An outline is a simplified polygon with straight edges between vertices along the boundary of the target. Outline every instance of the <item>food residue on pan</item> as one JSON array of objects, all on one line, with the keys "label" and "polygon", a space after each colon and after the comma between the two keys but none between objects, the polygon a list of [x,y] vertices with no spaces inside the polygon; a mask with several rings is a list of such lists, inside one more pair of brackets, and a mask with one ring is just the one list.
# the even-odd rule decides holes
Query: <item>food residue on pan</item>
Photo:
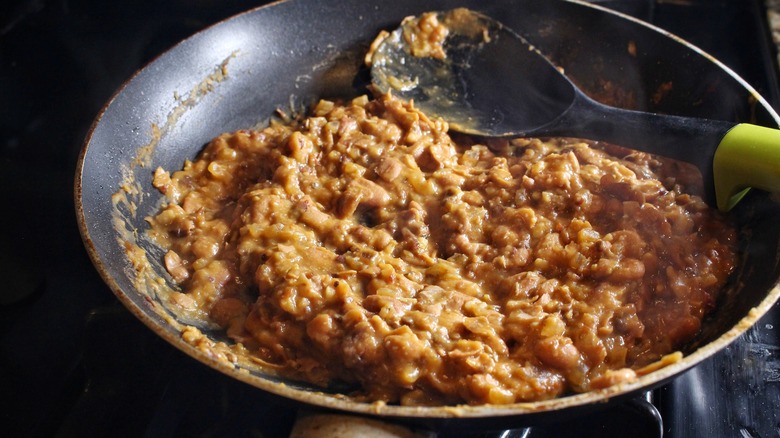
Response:
[{"label": "food residue on pan", "polygon": [[672,92],[674,87],[672,81],[668,81],[660,84],[656,89],[652,96],[651,101],[657,105],[661,103],[666,97],[670,92]]},{"label": "food residue on pan", "polygon": [[630,39],[627,45],[627,51],[630,56],[635,57],[637,56],[637,46],[635,41]]},{"label": "food residue on pan", "polygon": [[[402,22],[402,36],[405,42],[405,46],[409,48],[414,57],[428,57],[441,60],[446,59],[446,52],[444,48],[444,44],[451,31],[459,35],[467,36],[475,41],[477,36],[485,42],[490,42],[489,31],[481,21],[475,15],[465,8],[459,8],[451,11],[440,18],[436,13],[423,13],[419,18],[409,17]],[[379,39],[385,38],[388,34],[384,32],[379,35]]]},{"label": "food residue on pan", "polygon": [[[176,103],[166,117],[162,124],[153,123],[150,127],[151,135],[149,142],[138,148],[129,165],[121,167],[122,176],[119,188],[111,197],[113,227],[116,232],[119,246],[124,249],[129,262],[125,274],[134,284],[136,289],[149,297],[148,304],[156,309],[156,313],[165,318],[175,327],[182,327],[164,307],[171,302],[172,290],[158,274],[160,263],[155,252],[156,245],[148,240],[146,234],[137,229],[138,206],[146,202],[145,198],[152,195],[142,188],[142,184],[137,178],[140,169],[147,168],[150,164],[154,153],[163,135],[167,134],[185,112],[197,104],[200,100],[214,89],[215,85],[225,80],[228,75],[228,64],[238,53],[234,52],[229,55],[198,83],[183,97],[177,94],[173,96]],[[184,322],[196,319],[202,321],[201,315],[186,315],[178,311],[176,316]]]}]

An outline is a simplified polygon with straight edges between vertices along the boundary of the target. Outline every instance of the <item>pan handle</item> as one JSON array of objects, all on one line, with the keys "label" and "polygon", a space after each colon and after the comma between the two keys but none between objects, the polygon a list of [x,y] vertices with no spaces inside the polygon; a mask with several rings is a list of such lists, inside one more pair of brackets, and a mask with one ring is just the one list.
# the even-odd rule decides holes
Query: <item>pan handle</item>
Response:
[{"label": "pan handle", "polygon": [[743,123],[734,126],[722,139],[715,153],[713,161],[713,176],[718,209],[722,211],[728,211],[736,205],[752,187],[774,193],[780,193],[780,130],[749,124]]}]

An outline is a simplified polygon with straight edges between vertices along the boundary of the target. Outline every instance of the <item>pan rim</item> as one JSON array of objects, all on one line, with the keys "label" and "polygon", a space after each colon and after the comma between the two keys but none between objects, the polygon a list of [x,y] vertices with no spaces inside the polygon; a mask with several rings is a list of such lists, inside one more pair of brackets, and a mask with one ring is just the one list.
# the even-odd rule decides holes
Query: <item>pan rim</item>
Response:
[{"label": "pan rim", "polygon": [[[678,362],[641,377],[634,381],[584,393],[565,396],[551,400],[503,405],[471,405],[430,407],[385,405],[374,403],[362,403],[329,394],[294,388],[258,375],[240,372],[235,368],[217,360],[182,340],[178,334],[161,326],[138,306],[124,291],[106,267],[94,242],[84,210],[83,171],[95,130],[100,123],[106,111],[133,80],[156,60],[166,55],[184,42],[221,24],[261,9],[273,7],[278,4],[292,2],[296,0],[280,0],[273,3],[248,10],[220,21],[200,31],[167,50],[141,68],[119,87],[98,113],[87,134],[78,158],[74,183],[74,201],[79,231],[90,259],[103,280],[113,293],[132,314],[164,340],[189,356],[224,374],[265,391],[291,400],[322,408],[367,415],[379,415],[395,418],[432,419],[501,417],[540,413],[550,413],[577,406],[599,404],[628,395],[641,388],[647,389],[660,385],[718,352],[745,332],[773,307],[780,297],[780,287],[776,283],[760,303],[727,332],[688,355]],[[694,45],[662,29],[638,19],[582,0],[566,0],[566,2],[592,8],[627,19],[677,41],[714,63],[717,67],[728,74],[749,92],[769,113],[780,127],[780,116],[754,88],[727,66]]]}]

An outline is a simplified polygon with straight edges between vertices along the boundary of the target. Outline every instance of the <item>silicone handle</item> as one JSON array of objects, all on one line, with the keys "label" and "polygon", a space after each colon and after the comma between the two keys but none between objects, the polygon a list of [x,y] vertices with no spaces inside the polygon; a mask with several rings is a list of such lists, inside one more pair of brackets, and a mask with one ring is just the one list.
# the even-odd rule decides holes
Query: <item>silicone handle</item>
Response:
[{"label": "silicone handle", "polygon": [[751,187],[771,192],[780,192],[780,130],[744,123],[736,125],[728,131],[721,141],[715,153],[713,161],[713,175],[717,205],[721,211],[728,211],[738,203]]}]

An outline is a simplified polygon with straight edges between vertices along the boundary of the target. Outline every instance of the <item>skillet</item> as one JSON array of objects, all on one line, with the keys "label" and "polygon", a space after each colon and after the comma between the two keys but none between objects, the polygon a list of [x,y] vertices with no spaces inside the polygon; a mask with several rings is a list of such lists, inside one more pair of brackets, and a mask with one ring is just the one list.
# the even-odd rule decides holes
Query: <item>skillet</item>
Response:
[{"label": "skillet", "polygon": [[[75,179],[75,202],[81,234],[90,257],[106,283],[129,310],[165,340],[197,360],[283,400],[302,405],[394,419],[436,428],[456,423],[459,427],[498,428],[582,414],[658,386],[722,349],[759,319],[780,296],[777,281],[780,276],[780,228],[773,225],[780,206],[769,194],[753,191],[731,214],[740,229],[740,264],[715,313],[706,319],[701,334],[684,349],[685,359],[630,383],[549,401],[502,406],[430,407],[377,406],[352,402],[327,390],[285,380],[254,369],[237,369],[211,352],[199,350],[180,339],[186,316],[173,314],[165,305],[165,292],[173,286],[159,261],[162,253],[144,237],[145,217],[157,211],[161,197],[150,184],[154,168],[179,169],[186,158],[193,158],[210,139],[223,132],[263,125],[279,108],[287,113],[300,111],[320,97],[347,97],[365,93],[368,76],[360,64],[370,42],[380,29],[394,29],[404,16],[463,6],[497,17],[522,35],[563,68],[590,95],[633,109],[757,124],[777,127],[780,118],[750,86],[713,58],[668,33],[616,13],[578,1],[518,0],[509,1],[441,0],[431,2],[359,0],[326,3],[313,0],[288,0],[240,14],[189,38],[148,65],[125,84],[102,109],[85,140]],[[201,326],[202,332],[215,341],[225,340],[219,331]]]}]

